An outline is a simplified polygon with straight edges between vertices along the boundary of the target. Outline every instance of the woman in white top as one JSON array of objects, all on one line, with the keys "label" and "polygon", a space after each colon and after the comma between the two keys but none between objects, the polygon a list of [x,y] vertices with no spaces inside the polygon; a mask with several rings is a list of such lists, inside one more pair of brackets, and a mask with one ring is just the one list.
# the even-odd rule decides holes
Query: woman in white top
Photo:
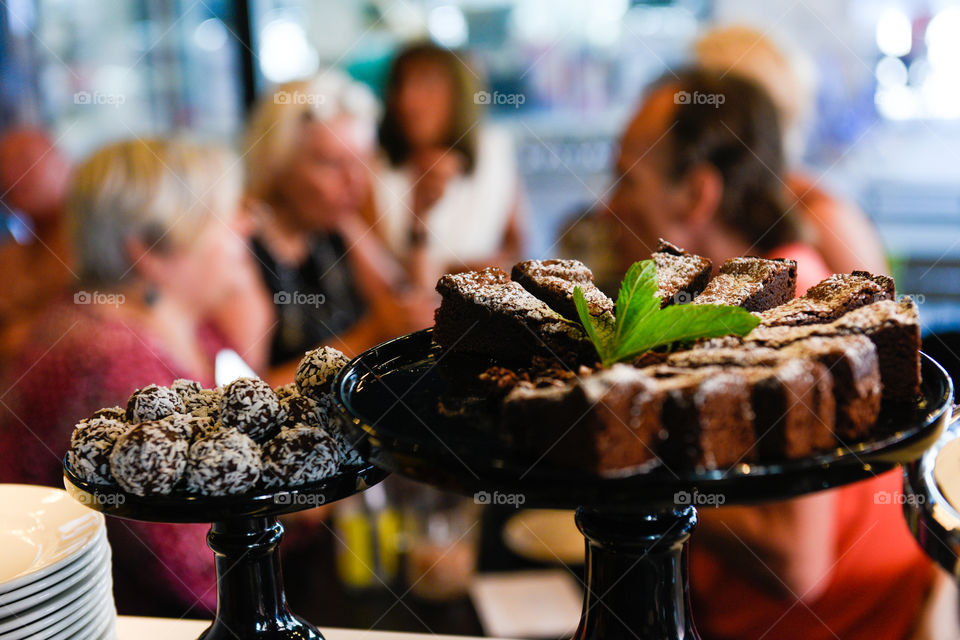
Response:
[{"label": "woman in white top", "polygon": [[379,141],[384,158],[375,183],[376,229],[408,270],[412,282],[431,287],[444,272],[489,265],[508,267],[520,257],[523,247],[523,232],[520,183],[511,141],[504,132],[481,123],[481,110],[491,94],[478,90],[478,77],[457,53],[428,44],[418,44],[403,50],[393,63],[387,84],[385,112],[379,129]]}]

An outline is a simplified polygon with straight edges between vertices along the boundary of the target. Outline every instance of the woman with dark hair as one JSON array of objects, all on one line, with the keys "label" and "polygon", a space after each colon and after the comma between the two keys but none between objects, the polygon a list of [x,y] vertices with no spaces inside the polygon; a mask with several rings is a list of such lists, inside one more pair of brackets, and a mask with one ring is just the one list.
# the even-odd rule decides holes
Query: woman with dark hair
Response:
[{"label": "woman with dark hair", "polygon": [[757,86],[738,77],[723,77],[710,72],[691,70],[675,76],[669,74],[651,86],[647,98],[625,131],[617,167],[617,184],[610,206],[625,229],[618,236],[621,243],[621,257],[625,265],[649,253],[660,236],[719,263],[734,255],[757,255],[795,259],[798,264],[798,293],[802,293],[829,273],[818,253],[802,240],[794,214],[785,203],[781,179],[784,163],[777,111],[769,97]]},{"label": "woman with dark hair", "polygon": [[[863,638],[908,638],[916,626],[934,578],[933,568],[910,536],[895,498],[902,490],[902,479],[895,470],[870,480],[792,500],[758,506],[704,509],[691,551],[691,580],[698,627],[705,638],[854,639]],[[782,136],[772,100],[757,86],[746,80],[697,70],[666,77],[654,85],[623,136],[617,165],[618,183],[610,207],[625,224],[621,236],[624,263],[646,256],[658,236],[712,259],[717,266],[730,257],[745,255],[792,258],[798,262],[798,289],[802,291],[828,274],[817,252],[801,241],[790,208],[784,205]]]},{"label": "woman with dark hair", "polygon": [[428,44],[417,44],[402,51],[394,61],[387,81],[385,110],[377,136],[385,159],[376,184],[377,229],[389,247],[405,264],[415,283],[431,287],[442,273],[470,266],[496,264],[507,267],[518,259],[523,245],[521,190],[511,142],[506,134],[481,122],[482,106],[490,102],[490,94],[480,89],[478,76],[457,53]]}]

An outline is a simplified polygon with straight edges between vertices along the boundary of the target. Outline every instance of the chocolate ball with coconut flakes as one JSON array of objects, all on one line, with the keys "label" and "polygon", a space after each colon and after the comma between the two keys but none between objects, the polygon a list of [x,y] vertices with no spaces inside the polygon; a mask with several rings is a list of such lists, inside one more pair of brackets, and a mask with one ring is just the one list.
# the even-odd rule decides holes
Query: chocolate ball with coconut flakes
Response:
[{"label": "chocolate ball with coconut flakes", "polygon": [[342,418],[334,397],[332,393],[325,393],[320,396],[316,403],[320,419],[320,425],[337,443],[342,465],[353,465],[366,464],[362,458],[353,447],[349,438],[342,426]]},{"label": "chocolate ball with coconut flakes", "polygon": [[186,475],[186,487],[189,492],[209,496],[239,495],[250,491],[258,482],[261,472],[261,458],[260,447],[249,437],[233,429],[224,429],[196,440],[189,448]]},{"label": "chocolate ball with coconut flakes", "polygon": [[74,473],[85,481],[97,484],[112,484],[114,480],[110,470],[110,455],[118,438],[131,428],[127,423],[104,417],[95,417],[78,424],[71,437],[71,446],[67,453],[67,463]]},{"label": "chocolate ball with coconut flakes", "polygon": [[220,421],[223,427],[237,429],[259,443],[269,440],[279,429],[280,407],[276,394],[268,384],[258,378],[240,378],[230,383],[224,390],[220,406]]},{"label": "chocolate ball with coconut flakes", "polygon": [[195,416],[208,417],[215,421],[219,420],[220,406],[222,398],[222,389],[202,389],[183,398],[186,412]]},{"label": "chocolate ball with coconut flakes", "polygon": [[203,391],[203,386],[198,382],[193,380],[182,378],[180,378],[173,381],[170,386],[170,389],[174,391],[185,401],[188,397]]},{"label": "chocolate ball with coconut flakes", "polygon": [[337,374],[349,361],[343,353],[331,347],[325,346],[307,352],[298,365],[295,376],[295,382],[301,394],[317,400],[321,394],[329,392],[334,378]]},{"label": "chocolate ball with coconut flakes", "polygon": [[140,496],[153,495],[167,495],[173,492],[184,475],[187,461],[188,441],[172,425],[159,421],[151,421],[135,425],[117,439],[110,456],[111,472],[116,481],[124,490]]},{"label": "chocolate ball with coconut flakes", "polygon": [[275,392],[280,400],[292,396],[300,395],[299,389],[297,387],[296,382],[291,382],[275,388]]},{"label": "chocolate ball with coconut flakes", "polygon": [[219,429],[214,420],[206,416],[198,416],[191,414],[174,414],[158,421],[178,432],[181,436],[190,441],[203,437]]},{"label": "chocolate ball with coconut flakes", "polygon": [[172,389],[154,384],[150,384],[134,392],[129,399],[126,411],[127,421],[133,424],[161,419],[175,413],[183,413],[185,409],[183,402],[179,395]]},{"label": "chocolate ball with coconut flakes", "polygon": [[320,427],[320,409],[316,401],[298,394],[285,397],[280,400],[281,428],[292,428],[301,425],[313,427]]},{"label": "chocolate ball with coconut flakes", "polygon": [[113,407],[100,408],[91,415],[91,419],[98,418],[105,418],[122,422],[127,422],[126,409],[118,406]]},{"label": "chocolate ball with coconut flakes", "polygon": [[338,468],[339,456],[337,446],[333,438],[322,429],[304,426],[298,426],[280,432],[262,447],[262,480],[265,488],[293,487],[319,481],[334,475]]}]

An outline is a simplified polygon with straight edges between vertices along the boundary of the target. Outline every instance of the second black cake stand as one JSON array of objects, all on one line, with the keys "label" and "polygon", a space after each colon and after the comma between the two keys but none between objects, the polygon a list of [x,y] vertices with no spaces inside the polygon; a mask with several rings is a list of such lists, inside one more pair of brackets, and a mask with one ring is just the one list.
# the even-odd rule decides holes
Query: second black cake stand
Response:
[{"label": "second black cake stand", "polygon": [[936,440],[948,420],[952,396],[952,381],[935,361],[923,355],[923,398],[916,408],[883,409],[874,439],[806,459],[766,465],[744,464],[722,471],[674,473],[661,466],[621,477],[607,477],[556,467],[542,459],[505,447],[494,434],[495,411],[486,408],[480,395],[472,399],[462,392],[488,363],[444,362],[446,356],[432,343],[430,329],[385,342],[352,360],[333,383],[340,408],[360,454],[379,467],[448,490],[475,496],[480,503],[517,503],[521,495],[524,507],[575,508],[577,524],[586,539],[586,593],[576,640],[689,640],[698,638],[690,608],[686,545],[696,526],[699,498],[722,495],[725,504],[744,504],[784,499],[863,480],[915,459]]},{"label": "second black cake stand", "polygon": [[123,491],[119,487],[87,483],[74,474],[65,460],[64,465],[64,485],[69,494],[84,505],[112,516],[141,521],[171,523],[212,523],[207,540],[216,557],[218,603],[216,617],[212,625],[200,636],[201,640],[324,640],[314,626],[293,614],[287,605],[279,559],[279,545],[284,531],[278,516],[330,503],[360,492],[382,480],[388,473],[372,465],[346,467],[338,474],[320,482],[279,491],[252,493],[234,497],[210,497],[181,495],[140,497]]}]

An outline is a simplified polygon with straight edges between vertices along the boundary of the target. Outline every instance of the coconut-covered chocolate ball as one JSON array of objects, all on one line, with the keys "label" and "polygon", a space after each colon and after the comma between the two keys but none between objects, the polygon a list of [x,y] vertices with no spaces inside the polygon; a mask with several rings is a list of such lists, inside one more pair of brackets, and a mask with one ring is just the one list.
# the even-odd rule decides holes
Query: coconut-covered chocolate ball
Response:
[{"label": "coconut-covered chocolate ball", "polygon": [[237,495],[245,493],[254,487],[259,479],[261,471],[261,460],[260,447],[249,437],[233,429],[224,429],[195,441],[189,448],[186,476],[186,487],[189,492],[210,496]]},{"label": "coconut-covered chocolate ball", "polygon": [[274,435],[279,428],[280,409],[277,395],[268,384],[257,378],[240,378],[230,383],[224,390],[220,406],[220,421],[223,427],[236,429],[246,434],[258,442],[264,442]]},{"label": "coconut-covered chocolate ball", "polygon": [[100,484],[110,484],[114,482],[110,469],[110,455],[118,438],[131,428],[127,423],[103,417],[95,417],[80,423],[71,435],[71,446],[67,453],[67,460],[74,473],[85,481]]},{"label": "coconut-covered chocolate ball", "polygon": [[211,418],[204,416],[198,416],[191,414],[174,414],[159,421],[177,432],[184,438],[190,441],[203,437],[218,430],[216,423]]},{"label": "coconut-covered chocolate ball", "polygon": [[142,496],[149,495],[166,495],[171,493],[183,476],[187,462],[188,440],[183,437],[178,430],[158,420],[135,425],[117,439],[110,457],[111,473],[123,490]]},{"label": "coconut-covered chocolate ball", "polygon": [[185,411],[183,402],[179,395],[172,389],[154,384],[150,384],[134,392],[129,399],[126,412],[128,421],[133,424],[161,419],[175,413],[181,413]]},{"label": "coconut-covered chocolate ball", "polygon": [[300,393],[295,382],[291,382],[275,388],[275,392],[280,400],[291,396],[300,395]]},{"label": "coconut-covered chocolate ball", "polygon": [[126,422],[126,411],[123,407],[115,406],[113,407],[108,407],[99,409],[92,414],[91,419],[96,418],[106,418],[122,422]]},{"label": "coconut-covered chocolate ball", "polygon": [[331,347],[323,346],[306,353],[296,369],[295,382],[301,394],[317,400],[321,394],[329,391],[333,380],[337,374],[349,361],[343,353]]},{"label": "coconut-covered chocolate ball", "polygon": [[203,387],[199,382],[192,380],[181,378],[174,380],[170,387],[174,391],[185,401],[190,396],[198,393],[202,391]]},{"label": "coconut-covered chocolate ball", "polygon": [[326,393],[321,395],[317,402],[318,411],[320,418],[320,426],[334,439],[337,444],[341,459],[341,466],[365,464],[363,460],[353,447],[349,438],[343,428],[339,411],[332,393]]},{"label": "coconut-covered chocolate ball", "polygon": [[305,426],[300,426],[290,429],[284,429],[262,447],[262,456],[263,468],[261,477],[266,488],[291,487],[319,481],[335,474],[338,467],[338,453],[336,443],[324,430]]},{"label": "coconut-covered chocolate ball", "polygon": [[318,404],[313,400],[307,397],[298,394],[285,397],[280,400],[281,423],[281,428],[291,428],[302,425],[316,428],[321,426],[320,419],[320,412]]},{"label": "coconut-covered chocolate ball", "polygon": [[183,398],[186,412],[196,416],[209,417],[215,421],[219,419],[220,405],[222,398],[222,389],[202,389]]}]

